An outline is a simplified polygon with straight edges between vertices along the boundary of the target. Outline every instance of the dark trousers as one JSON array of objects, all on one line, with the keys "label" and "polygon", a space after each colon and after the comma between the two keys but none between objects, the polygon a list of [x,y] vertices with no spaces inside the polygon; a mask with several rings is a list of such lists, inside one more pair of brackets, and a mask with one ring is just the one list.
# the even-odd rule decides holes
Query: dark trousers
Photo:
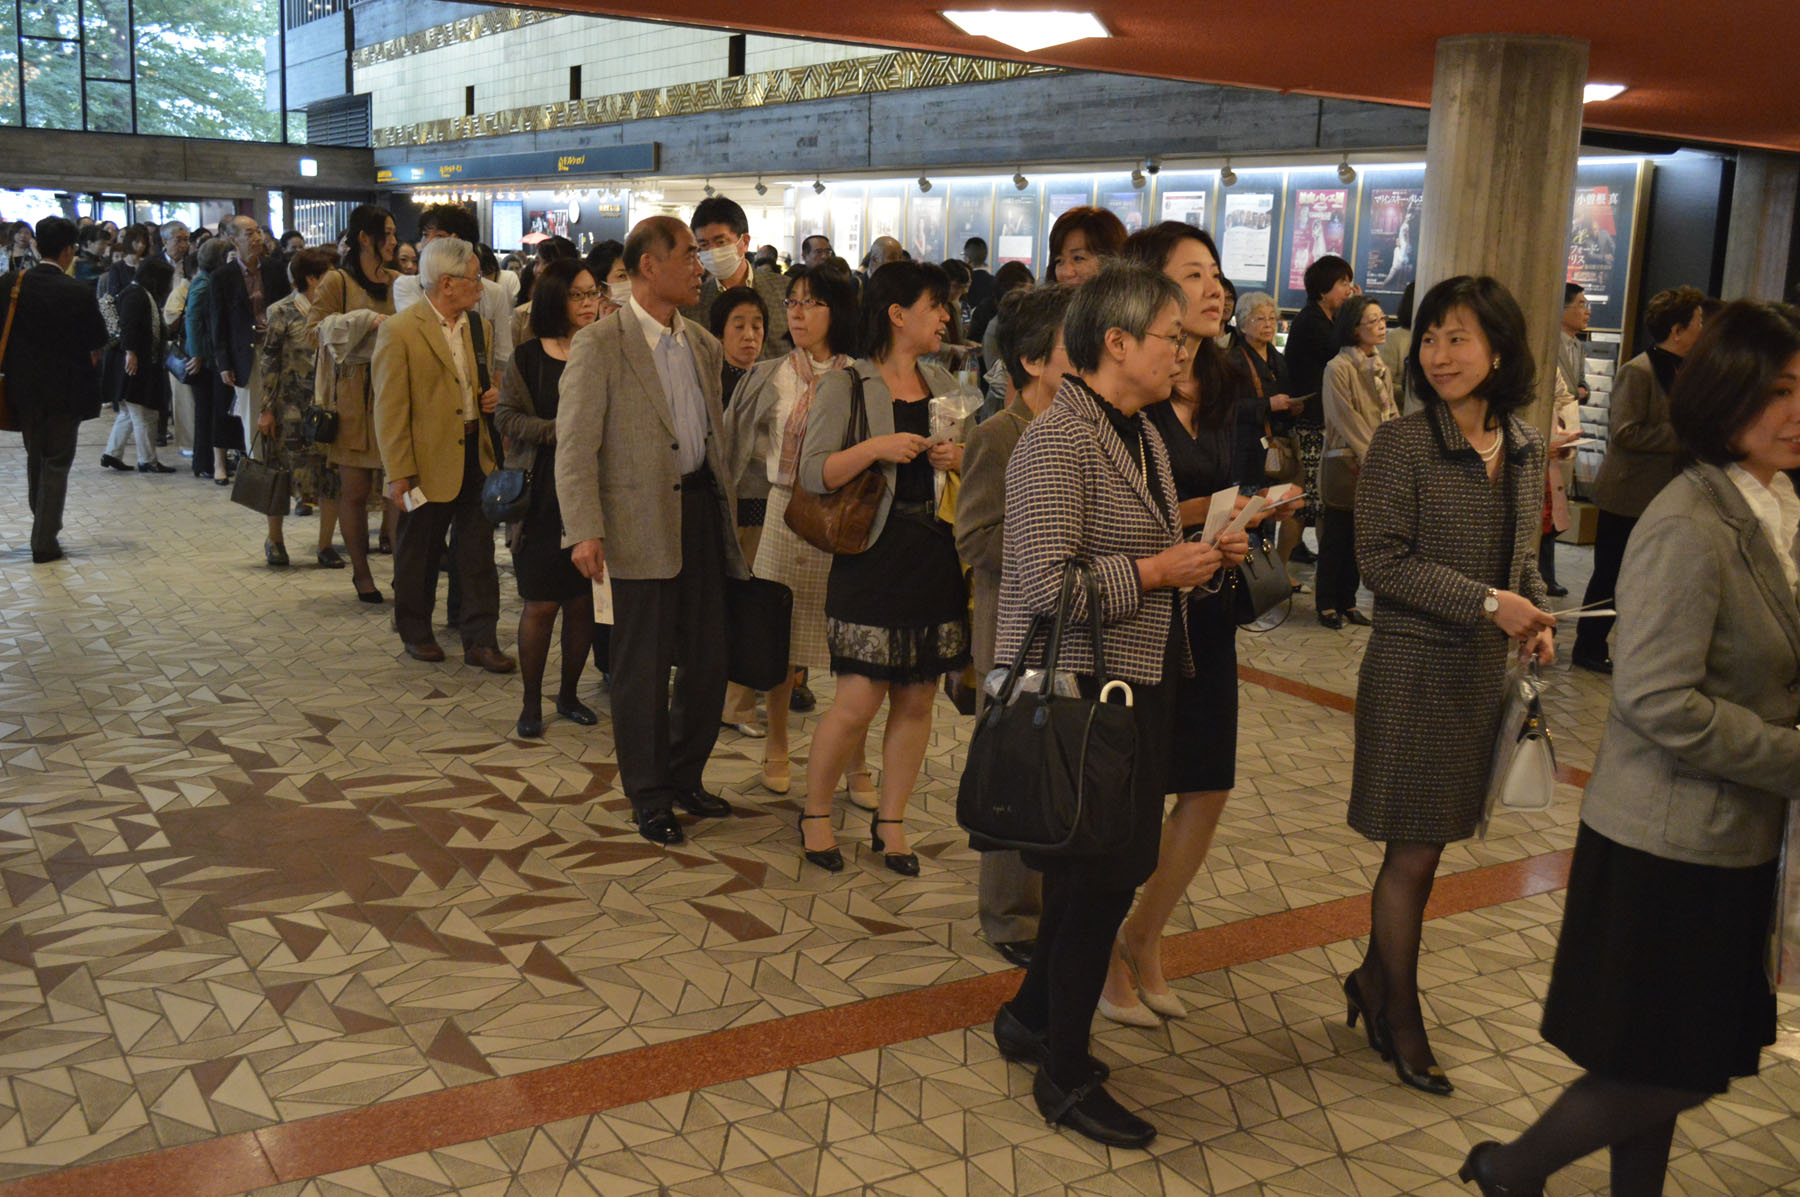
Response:
[{"label": "dark trousers", "polygon": [[1318,561],[1315,573],[1315,604],[1318,611],[1344,611],[1355,607],[1361,579],[1355,555],[1353,510],[1342,509],[1323,508]]},{"label": "dark trousers", "polygon": [[216,416],[215,409],[217,391],[229,391],[210,369],[204,365],[188,379],[194,402],[192,467],[197,474],[208,475],[213,472]]},{"label": "dark trousers", "polygon": [[[612,580],[615,634],[611,638],[611,706],[619,779],[638,817],[669,810],[676,792],[701,789],[703,771],[718,735],[726,685],[724,582],[724,528],[712,482],[684,487],[682,495],[682,571],[672,579]],[[676,670],[671,694],[670,669]]]},{"label": "dark trousers", "polygon": [[453,502],[432,502],[398,517],[394,547],[395,626],[404,644],[416,644],[433,641],[432,615],[436,598],[436,585],[447,532],[455,530],[452,568],[460,581],[460,633],[464,649],[498,646],[496,631],[499,607],[498,576],[494,556],[494,527],[482,516],[480,494],[484,477],[479,462],[479,439],[473,432],[466,438],[463,485]]},{"label": "dark trousers", "polygon": [[29,407],[21,404],[16,409],[27,456],[28,504],[33,516],[30,544],[33,551],[40,554],[54,551],[62,527],[69,473],[75,456],[80,421],[64,409]]},{"label": "dark trousers", "polygon": [[1540,575],[1547,585],[1557,585],[1555,565],[1555,550],[1558,534],[1554,531],[1541,534],[1538,562]]},{"label": "dark trousers", "polygon": [[[1638,518],[1616,514],[1602,509],[1598,513],[1593,569],[1583,600],[1584,608],[1600,604],[1610,607],[1614,600],[1618,575],[1629,538]],[[1608,655],[1607,640],[1614,622],[1611,617],[1580,619],[1573,651],[1574,656],[1589,659],[1603,659]]]},{"label": "dark trousers", "polygon": [[1133,889],[1097,890],[1070,878],[1067,868],[1054,864],[1043,871],[1044,904],[1036,944],[1026,976],[1010,1005],[1013,1014],[1030,1029],[1046,1034],[1050,1079],[1064,1089],[1086,1082],[1085,1067],[1092,1020],[1105,983],[1114,940],[1133,899]]}]

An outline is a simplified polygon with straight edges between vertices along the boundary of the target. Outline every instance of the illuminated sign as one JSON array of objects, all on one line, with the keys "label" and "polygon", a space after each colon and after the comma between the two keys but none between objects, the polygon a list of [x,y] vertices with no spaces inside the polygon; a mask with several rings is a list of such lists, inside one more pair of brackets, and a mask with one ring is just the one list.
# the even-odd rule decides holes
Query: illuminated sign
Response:
[{"label": "illuminated sign", "polygon": [[593,148],[581,151],[539,152],[462,157],[424,162],[390,162],[377,167],[375,181],[381,185],[429,184],[449,180],[469,181],[522,180],[555,176],[582,177],[654,173],[659,167],[659,142]]}]

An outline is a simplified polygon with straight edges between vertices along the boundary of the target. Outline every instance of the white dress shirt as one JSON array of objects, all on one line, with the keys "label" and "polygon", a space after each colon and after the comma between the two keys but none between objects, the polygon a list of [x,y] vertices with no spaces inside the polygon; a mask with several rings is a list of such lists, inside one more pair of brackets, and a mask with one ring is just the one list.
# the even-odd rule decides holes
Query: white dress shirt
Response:
[{"label": "white dress shirt", "polygon": [[439,328],[446,341],[459,383],[459,391],[462,397],[463,419],[466,424],[479,418],[479,407],[475,392],[478,374],[468,352],[462,332],[467,323],[467,312],[459,312],[453,320],[447,317],[427,299],[427,303],[436,317]]},{"label": "white dress shirt", "polygon": [[1776,472],[1770,485],[1765,486],[1739,464],[1733,463],[1725,470],[1757,517],[1775,548],[1790,587],[1800,588],[1800,563],[1795,560],[1800,551],[1800,499],[1786,473]]}]

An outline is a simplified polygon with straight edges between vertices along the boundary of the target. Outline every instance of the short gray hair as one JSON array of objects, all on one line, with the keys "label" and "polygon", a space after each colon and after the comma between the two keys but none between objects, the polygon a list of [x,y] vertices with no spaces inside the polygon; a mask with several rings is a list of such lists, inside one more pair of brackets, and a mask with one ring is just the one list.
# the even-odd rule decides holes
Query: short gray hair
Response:
[{"label": "short gray hair", "polygon": [[225,265],[233,249],[228,238],[214,236],[206,241],[198,252],[198,265],[201,270],[209,273],[217,270]]},{"label": "short gray hair", "polygon": [[428,294],[436,291],[441,280],[446,276],[465,275],[470,264],[478,261],[475,248],[467,242],[453,237],[441,237],[432,240],[421,247],[419,255],[419,273],[422,289]]},{"label": "short gray hair", "polygon": [[1278,318],[1280,311],[1279,304],[1271,294],[1265,291],[1258,290],[1246,293],[1238,301],[1235,314],[1235,320],[1241,326],[1259,307],[1266,306],[1275,307]]},{"label": "short gray hair", "polygon": [[1066,354],[1075,370],[1088,373],[1098,369],[1105,352],[1106,335],[1112,328],[1119,328],[1132,338],[1142,340],[1155,318],[1170,304],[1185,312],[1187,298],[1179,285],[1160,270],[1135,260],[1109,259],[1094,278],[1080,286],[1064,318],[1063,328]]},{"label": "short gray hair", "polygon": [[159,229],[160,238],[165,245],[173,243],[178,234],[189,232],[188,227],[182,222],[178,220],[171,220],[161,225]]}]

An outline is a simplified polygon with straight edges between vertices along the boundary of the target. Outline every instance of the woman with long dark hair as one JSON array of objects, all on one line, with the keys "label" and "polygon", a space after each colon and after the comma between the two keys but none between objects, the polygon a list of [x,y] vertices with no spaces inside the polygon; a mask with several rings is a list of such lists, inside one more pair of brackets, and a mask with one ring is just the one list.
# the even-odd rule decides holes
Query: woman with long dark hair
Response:
[{"label": "woman with long dark hair", "polygon": [[1373,628],[1361,669],[1355,714],[1355,753],[1348,819],[1351,828],[1386,847],[1371,898],[1372,932],[1364,961],[1343,983],[1350,1023],[1366,1018],[1369,1043],[1409,1086],[1443,1097],[1454,1090],[1430,1048],[1418,988],[1418,960],[1424,910],[1445,844],[1473,836],[1482,814],[1508,656],[1528,651],[1547,664],[1554,656],[1553,626],[1536,557],[1546,458],[1543,437],[1517,415],[1531,400],[1535,371],[1523,314],[1505,286],[1490,277],[1457,276],[1432,287],[1419,304],[1408,368],[1423,409],[1381,425],[1373,434],[1355,489],[1355,529],[1357,562],[1375,599]]},{"label": "woman with long dark hair", "polygon": [[[1166,924],[1205,859],[1235,778],[1238,688],[1232,593],[1215,584],[1177,602],[1193,658],[1194,675],[1176,678],[1172,687],[1175,734],[1163,792],[1175,794],[1175,803],[1163,825],[1156,869],[1144,883],[1136,906],[1121,927],[1098,1012],[1112,1020],[1146,1027],[1185,1014],[1185,1007],[1168,986],[1161,966],[1160,943]],[[1240,364],[1218,347],[1224,299],[1216,247],[1208,232],[1182,222],[1167,221],[1136,234],[1125,243],[1123,256],[1156,269],[1175,281],[1186,297],[1180,323],[1190,356],[1167,401],[1150,405],[1144,414],[1167,448],[1184,535],[1198,531],[1207,521],[1213,495],[1242,481],[1235,454],[1237,407],[1249,381]],[[1248,537],[1241,531],[1219,539],[1225,569],[1241,564],[1248,552]]]},{"label": "woman with long dark hair", "polygon": [[162,310],[173,285],[174,267],[164,259],[145,257],[136,268],[135,277],[115,295],[120,331],[118,344],[108,356],[106,378],[109,395],[119,410],[101,462],[119,469],[126,468],[120,458],[127,435],[135,439],[137,470],[142,473],[175,473],[174,468],[160,463],[156,449],[156,425],[158,416],[167,410],[170,400],[170,377],[163,367],[168,338]]},{"label": "woman with long dark hair", "polygon": [[[938,518],[935,472],[960,465],[960,445],[931,442],[929,400],[960,390],[954,378],[924,358],[938,350],[949,319],[949,280],[936,266],[900,261],[883,266],[870,278],[862,298],[862,355],[845,370],[828,373],[817,385],[796,472],[798,483],[818,495],[840,488],[867,469],[880,469],[889,482],[862,553],[833,557],[824,600],[831,667],[838,680],[834,705],[821,720],[812,740],[802,835],[806,860],[834,872],[844,867],[830,824],[831,797],[884,701],[888,708],[879,801],[871,825],[871,846],[890,871],[911,877],[919,873],[918,855],[909,848],[902,821],[929,739],[938,679],[970,661],[967,593],[950,525]],[[842,448],[859,400],[871,435]]]},{"label": "woman with long dark hair", "polygon": [[352,247],[344,266],[327,274],[319,286],[307,322],[320,347],[320,386],[339,417],[338,433],[327,454],[328,461],[340,470],[340,521],[358,599],[366,603],[383,602],[368,563],[368,506],[376,474],[382,465],[374,428],[370,368],[377,328],[395,311],[391,285],[400,275],[389,266],[396,242],[393,217],[384,208],[362,204],[352,211],[345,231]]}]

